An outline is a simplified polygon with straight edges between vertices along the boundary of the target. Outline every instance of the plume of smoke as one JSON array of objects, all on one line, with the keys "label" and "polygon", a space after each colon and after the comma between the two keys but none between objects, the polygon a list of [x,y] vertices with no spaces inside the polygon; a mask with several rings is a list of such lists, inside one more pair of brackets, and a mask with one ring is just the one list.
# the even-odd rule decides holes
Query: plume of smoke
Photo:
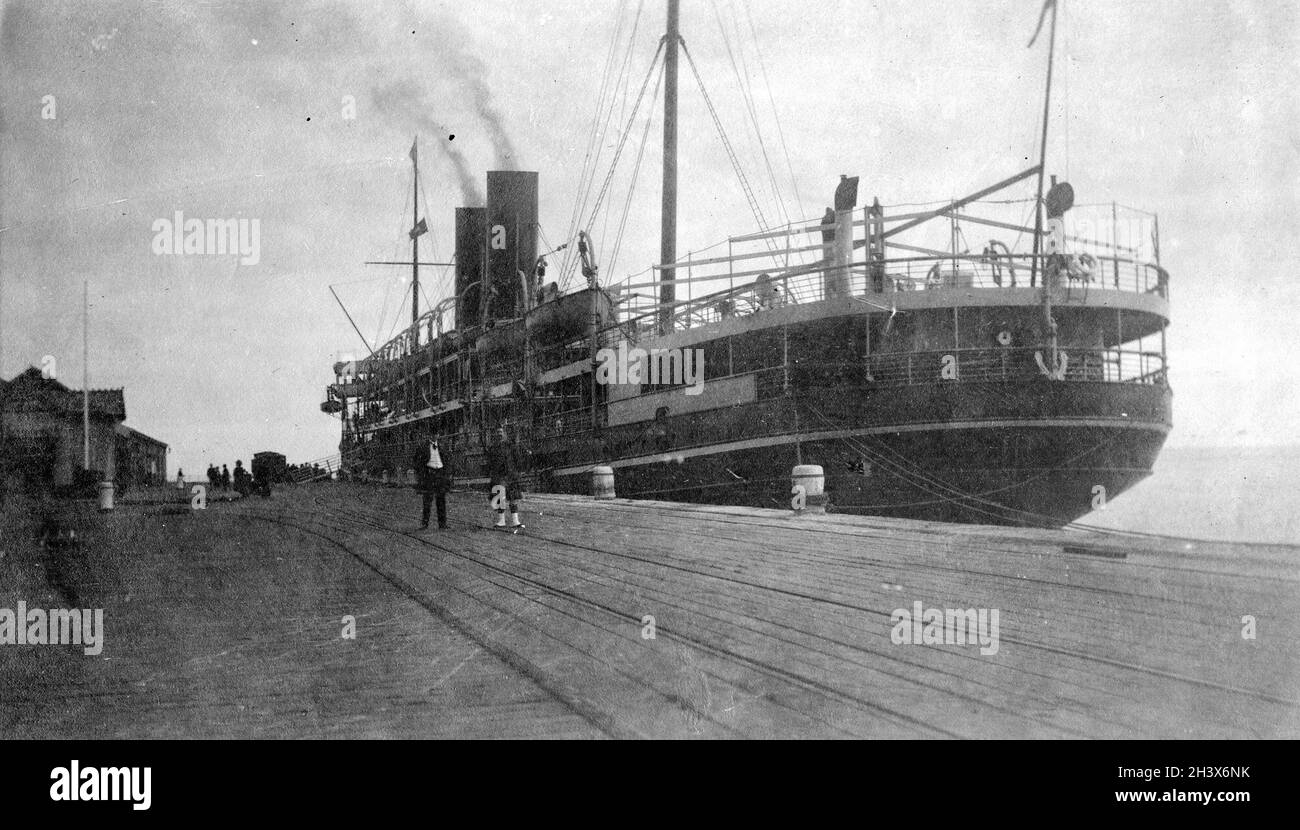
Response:
[{"label": "plume of smoke", "polygon": [[449,70],[467,89],[475,111],[483,122],[495,151],[498,169],[516,170],[517,157],[514,147],[505,128],[502,117],[494,102],[489,88],[486,82],[487,68],[479,58],[459,48],[460,39],[449,37],[446,52]]},{"label": "plume of smoke", "polygon": [[482,206],[485,200],[469,164],[459,147],[447,138],[448,132],[445,127],[432,120],[427,114],[434,107],[423,89],[411,80],[402,79],[371,90],[371,98],[376,109],[398,120],[409,123],[421,132],[439,136],[437,146],[451,165],[456,176],[466,206]]}]

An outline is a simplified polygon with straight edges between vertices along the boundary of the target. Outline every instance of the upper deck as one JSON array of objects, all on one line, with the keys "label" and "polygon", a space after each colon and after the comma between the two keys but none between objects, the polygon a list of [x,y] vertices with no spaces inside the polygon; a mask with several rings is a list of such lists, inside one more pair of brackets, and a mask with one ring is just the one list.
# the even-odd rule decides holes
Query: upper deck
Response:
[{"label": "upper deck", "polygon": [[[877,205],[837,213],[834,223],[802,221],[761,233],[733,237],[701,256],[691,252],[672,266],[653,266],[654,279],[637,282],[635,278],[611,288],[619,307],[620,329],[633,339],[666,335],[778,308],[802,307],[811,315],[958,307],[1041,306],[1049,293],[1051,302],[1062,307],[1120,309],[1151,315],[1151,328],[1169,320],[1169,274],[1158,262],[1159,245],[1154,215],[1112,204],[1078,209],[1064,236],[1060,274],[1048,293],[1044,291],[1044,274],[1053,261],[1049,254],[1031,252],[1034,228],[948,209],[889,213]],[[972,253],[971,225],[1016,233],[1019,246],[992,239]],[[663,304],[656,298],[661,276],[670,269],[682,299]],[[947,252],[921,243],[934,239],[918,238],[935,219],[950,242]]]}]

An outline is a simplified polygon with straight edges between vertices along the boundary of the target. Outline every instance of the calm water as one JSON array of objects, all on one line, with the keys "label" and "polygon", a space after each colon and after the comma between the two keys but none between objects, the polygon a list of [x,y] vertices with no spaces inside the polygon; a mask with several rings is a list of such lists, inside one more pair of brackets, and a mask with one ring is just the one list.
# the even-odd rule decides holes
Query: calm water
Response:
[{"label": "calm water", "polygon": [[1239,448],[1179,447],[1163,449],[1151,477],[1111,502],[1104,511],[1095,511],[1080,522],[1111,528],[1209,539],[1300,544],[1300,446]]}]

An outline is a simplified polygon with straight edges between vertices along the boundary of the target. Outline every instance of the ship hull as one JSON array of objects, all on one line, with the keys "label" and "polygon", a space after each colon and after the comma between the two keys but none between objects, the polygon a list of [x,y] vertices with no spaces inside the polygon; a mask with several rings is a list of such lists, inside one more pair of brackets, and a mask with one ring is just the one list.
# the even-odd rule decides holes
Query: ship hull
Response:
[{"label": "ship hull", "polygon": [[[1045,381],[978,389],[936,387],[852,395],[825,389],[798,402],[785,398],[657,422],[605,436],[603,457],[590,461],[614,466],[619,497],[787,508],[791,506],[791,470],[797,464],[817,464],[824,468],[827,495],[833,511],[939,521],[1058,527],[1098,509],[1149,475],[1170,428],[1170,393],[1166,387],[1104,384],[1055,384]],[[590,465],[555,465],[539,484],[544,488],[573,493],[590,492]],[[711,433],[727,439],[694,443],[682,438]]]},{"label": "ship hull", "polygon": [[[1147,476],[1166,435],[1160,429],[1037,427],[975,429],[966,434],[973,442],[988,444],[1021,441],[1058,447],[1062,457],[1083,456],[1077,462],[1063,465],[1056,456],[1031,459],[1021,466],[979,466],[985,453],[957,454],[936,451],[936,445],[949,443],[947,435],[933,431],[907,434],[861,434],[850,437],[856,446],[846,450],[845,439],[806,441],[791,436],[740,449],[698,448],[692,452],[666,452],[654,460],[637,459],[629,464],[614,463],[619,497],[716,504],[789,508],[791,504],[791,470],[795,465],[814,463],[824,467],[826,491],[832,511],[937,521],[1053,527],[1064,525],[1097,509]],[[555,475],[547,488],[571,493],[590,493],[590,474]],[[1109,454],[1123,456],[1131,466],[1116,466],[1103,460],[1090,461],[1099,445],[1107,445]]]}]

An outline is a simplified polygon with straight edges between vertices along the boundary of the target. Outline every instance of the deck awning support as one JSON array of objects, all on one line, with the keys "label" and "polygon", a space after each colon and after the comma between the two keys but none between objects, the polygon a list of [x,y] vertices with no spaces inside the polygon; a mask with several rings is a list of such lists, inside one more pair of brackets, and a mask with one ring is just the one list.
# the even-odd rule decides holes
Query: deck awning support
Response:
[{"label": "deck awning support", "polygon": [[[947,216],[953,212],[971,203],[1004,189],[1039,173],[1042,165],[1036,165],[1015,175],[965,197],[955,200],[941,208],[923,214],[912,220],[883,232],[883,238],[889,238],[933,219]],[[854,243],[855,248],[865,246],[865,240],[859,240]]]}]

